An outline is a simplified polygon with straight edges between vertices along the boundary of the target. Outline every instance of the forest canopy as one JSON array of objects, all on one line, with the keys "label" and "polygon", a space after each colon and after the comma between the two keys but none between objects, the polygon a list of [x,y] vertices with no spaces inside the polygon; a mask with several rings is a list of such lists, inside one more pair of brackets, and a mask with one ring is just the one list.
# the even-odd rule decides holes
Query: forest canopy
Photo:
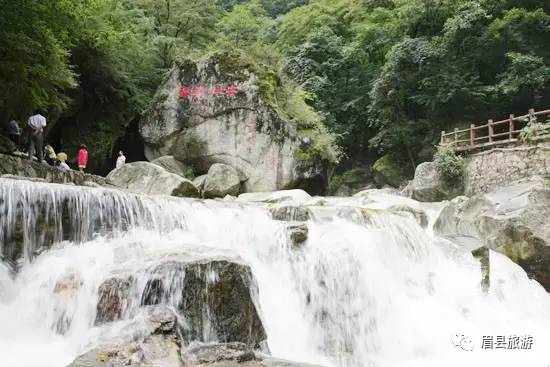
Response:
[{"label": "forest canopy", "polygon": [[13,115],[22,120],[34,109],[44,110],[50,122],[48,135],[64,141],[66,145],[88,142],[99,159],[112,155],[116,145],[149,104],[165,73],[181,58],[201,58],[219,51],[240,50],[254,61],[280,74],[283,80],[298,86],[305,101],[318,112],[327,128],[335,136],[345,155],[340,169],[371,165],[382,156],[408,168],[404,174],[410,174],[415,164],[430,158],[441,130],[503,116],[525,113],[529,108],[547,108],[550,104],[550,3],[546,0],[247,0],[0,0],[0,110],[3,121]]}]

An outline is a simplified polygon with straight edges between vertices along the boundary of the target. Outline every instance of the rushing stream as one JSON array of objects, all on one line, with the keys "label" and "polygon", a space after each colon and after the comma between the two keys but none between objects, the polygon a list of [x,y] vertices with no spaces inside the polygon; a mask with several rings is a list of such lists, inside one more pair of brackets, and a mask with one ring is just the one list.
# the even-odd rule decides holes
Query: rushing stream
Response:
[{"label": "rushing stream", "polygon": [[[550,365],[550,297],[538,283],[528,279],[523,270],[501,255],[491,253],[491,286],[486,294],[482,289],[480,263],[458,245],[434,236],[430,228],[437,214],[437,205],[423,207],[429,217],[428,228],[421,227],[413,217],[398,215],[384,209],[391,204],[420,205],[407,199],[379,193],[366,199],[354,198],[328,199],[323,206],[312,206],[308,241],[298,249],[291,246],[285,223],[273,220],[267,208],[259,204],[141,196],[115,191],[0,179],[0,252],[6,261],[0,263],[0,365],[4,367],[64,367],[80,354],[98,344],[116,341],[140,333],[140,314],[132,314],[121,321],[94,327],[99,285],[113,273],[130,272],[144,281],[151,265],[173,256],[202,259],[223,257],[241,261],[250,266],[259,288],[255,298],[268,338],[267,343],[271,354],[281,358],[330,366],[368,367],[419,366],[513,366],[546,367]],[[529,349],[482,349],[482,336],[533,339]]]}]

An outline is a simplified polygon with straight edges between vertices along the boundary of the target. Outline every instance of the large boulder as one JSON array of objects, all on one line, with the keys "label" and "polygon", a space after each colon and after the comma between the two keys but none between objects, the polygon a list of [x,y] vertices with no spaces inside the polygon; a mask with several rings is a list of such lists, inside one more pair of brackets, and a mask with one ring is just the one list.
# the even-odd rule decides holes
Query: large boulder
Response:
[{"label": "large boulder", "polygon": [[276,111],[278,104],[272,101],[274,91],[266,88],[279,88],[280,82],[274,72],[259,77],[249,64],[243,63],[228,56],[214,56],[210,59],[197,63],[189,62],[175,66],[164,83],[157,92],[155,103],[140,122],[140,132],[144,140],[146,157],[150,160],[166,155],[173,155],[176,159],[192,165],[197,173],[205,173],[212,164],[219,163],[228,164],[237,170],[247,192],[270,191],[278,189],[300,187],[322,193],[326,188],[326,164],[317,158],[298,154],[305,145],[317,146],[316,142],[299,134],[295,123],[289,121]]},{"label": "large boulder", "polygon": [[168,195],[188,197],[198,197],[199,193],[194,184],[189,180],[170,172],[155,164],[147,162],[133,162],[111,171],[107,177],[107,181],[109,184],[135,192],[154,195]]},{"label": "large boulder", "polygon": [[[193,341],[209,342],[213,341],[230,342],[240,342],[253,347],[257,346],[267,338],[257,310],[252,299],[253,295],[257,290],[249,267],[233,261],[223,260],[211,260],[197,261],[189,263],[174,259],[157,265],[147,271],[147,280],[144,286],[134,282],[132,275],[118,275],[105,281],[99,288],[99,296],[96,315],[96,324],[119,320],[132,312],[131,308],[142,307],[161,305],[172,299],[179,299],[175,306],[182,320],[179,333],[186,344]],[[138,304],[135,304],[135,293],[138,293]]]},{"label": "large boulder", "polygon": [[144,310],[145,317],[147,321],[146,330],[143,331],[144,337],[134,341],[117,345],[105,345],[99,346],[83,354],[73,361],[68,367],[140,367],[149,366],[180,367],[184,367],[180,354],[180,348],[178,339],[176,335],[176,329],[177,317],[169,309],[160,307],[155,307]]},{"label": "large boulder", "polygon": [[419,201],[432,202],[439,201],[445,198],[441,189],[443,185],[442,177],[435,163],[433,162],[425,162],[417,165],[414,177],[409,186],[411,198]]},{"label": "large boulder", "polygon": [[535,279],[549,291],[550,289],[550,187],[540,176],[496,189],[487,194],[478,195],[471,198],[459,197],[449,202],[441,212],[434,226],[434,231],[441,235],[457,239],[471,250],[484,245],[507,256],[523,268],[529,276]]},{"label": "large boulder", "polygon": [[157,165],[163,168],[167,171],[178,175],[187,178],[193,178],[189,176],[190,168],[186,166],[183,162],[179,161],[172,156],[164,156],[157,158],[150,162]]},{"label": "large boulder", "polygon": [[212,165],[208,171],[208,174],[206,175],[202,189],[202,195],[206,198],[226,197],[226,195],[230,195],[234,196],[238,195],[241,186],[239,176],[237,172],[233,167],[223,164],[216,163]]},{"label": "large boulder", "polygon": [[452,198],[462,194],[462,183],[457,183],[451,187],[448,183],[445,182],[435,162],[423,162],[416,167],[414,178],[404,190],[404,194],[418,201],[427,202],[434,202]]}]

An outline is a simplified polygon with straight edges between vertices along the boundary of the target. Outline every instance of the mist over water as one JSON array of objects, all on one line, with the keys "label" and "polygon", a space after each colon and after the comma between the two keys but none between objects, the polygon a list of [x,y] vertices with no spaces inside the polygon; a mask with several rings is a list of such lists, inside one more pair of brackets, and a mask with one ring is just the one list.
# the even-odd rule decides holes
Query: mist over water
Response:
[{"label": "mist over water", "polygon": [[[139,306],[142,290],[156,265],[167,259],[230,259],[250,265],[259,292],[253,294],[267,333],[269,350],[276,357],[330,366],[352,367],[435,366],[549,366],[550,359],[550,297],[538,283],[529,279],[521,268],[497,253],[491,253],[491,285],[487,295],[481,288],[480,263],[456,244],[434,236],[430,228],[422,228],[414,218],[393,213],[384,208],[396,204],[420,205],[407,199],[383,194],[369,198],[328,199],[323,207],[313,206],[307,243],[297,249],[291,243],[284,222],[275,221],[262,205],[141,196],[108,190],[0,180],[0,249],[5,261],[0,264],[0,365],[8,367],[64,367],[80,354],[100,344],[128,340],[146,332]],[[114,274],[128,274],[135,276],[135,291],[122,321],[94,326],[99,285]],[[481,350],[482,336],[533,336],[533,347],[528,350]],[[438,208],[430,206],[424,208],[433,222]],[[170,308],[178,302],[168,296],[163,302]],[[172,283],[175,297],[178,283]],[[213,342],[216,335],[205,335]]]}]

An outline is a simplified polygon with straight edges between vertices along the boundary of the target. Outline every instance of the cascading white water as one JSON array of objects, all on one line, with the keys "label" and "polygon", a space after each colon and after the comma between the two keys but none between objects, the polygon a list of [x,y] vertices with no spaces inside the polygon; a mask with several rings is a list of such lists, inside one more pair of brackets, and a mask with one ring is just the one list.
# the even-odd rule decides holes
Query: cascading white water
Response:
[{"label": "cascading white water", "polygon": [[[188,259],[234,258],[249,264],[258,286],[257,304],[267,333],[269,350],[277,357],[331,366],[515,366],[519,365],[547,367],[550,362],[550,297],[538,283],[531,281],[519,267],[496,253],[491,254],[491,287],[486,295],[480,287],[480,266],[470,253],[422,228],[414,219],[381,209],[391,204],[406,203],[406,199],[381,195],[368,199],[330,199],[321,207],[314,207],[307,243],[298,249],[291,246],[284,223],[272,220],[267,209],[259,205],[141,196],[106,190],[0,180],[0,234],[2,254],[7,258],[19,256],[15,248],[24,247],[24,261],[15,277],[8,265],[0,264],[0,365],[8,367],[65,367],[80,353],[98,344],[130,338],[142,332],[139,314],[130,314],[122,321],[94,326],[99,285],[113,273],[132,272],[143,288],[150,268],[164,259],[176,256]],[[481,350],[481,336],[531,335],[534,344],[530,350]],[[455,346],[456,335],[467,335],[473,343],[473,352]],[[40,246],[50,244],[54,247],[37,255]]]}]

